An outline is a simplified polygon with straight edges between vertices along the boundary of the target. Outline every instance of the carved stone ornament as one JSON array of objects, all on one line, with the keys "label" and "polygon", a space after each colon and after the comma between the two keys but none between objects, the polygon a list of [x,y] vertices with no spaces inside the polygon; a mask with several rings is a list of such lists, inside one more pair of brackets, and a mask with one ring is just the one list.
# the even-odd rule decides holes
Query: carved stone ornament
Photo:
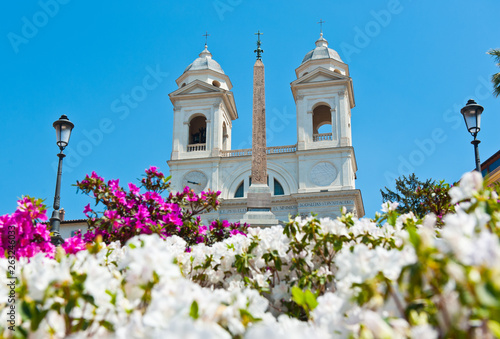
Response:
[{"label": "carved stone ornament", "polygon": [[313,183],[318,186],[322,186],[322,187],[331,185],[332,182],[337,178],[338,172],[334,165],[329,162],[324,161],[318,163],[311,169],[310,174],[310,178]]}]

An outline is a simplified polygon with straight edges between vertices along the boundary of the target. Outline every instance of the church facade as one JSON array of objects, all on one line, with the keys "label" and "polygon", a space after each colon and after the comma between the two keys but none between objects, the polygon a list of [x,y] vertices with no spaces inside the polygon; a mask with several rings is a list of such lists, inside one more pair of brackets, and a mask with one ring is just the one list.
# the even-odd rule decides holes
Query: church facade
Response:
[{"label": "church facade", "polygon": [[[351,110],[355,105],[352,81],[349,75],[348,65],[343,62],[337,52],[329,48],[327,40],[321,34],[314,49],[307,53],[299,67],[295,71],[297,79],[290,84],[296,106],[297,124],[297,144],[271,147],[267,147],[267,181],[272,197],[271,210],[280,221],[288,221],[289,215],[307,215],[314,211],[320,217],[337,217],[343,206],[360,218],[365,214],[360,190],[355,188],[357,166],[352,142],[351,127]],[[178,89],[169,94],[173,107],[173,140],[171,157],[169,163],[173,191],[179,191],[188,186],[198,193],[209,188],[222,191],[220,209],[202,216],[206,222],[219,218],[233,222],[240,221],[247,210],[247,195],[251,182],[252,149],[231,149],[232,123],[239,118],[230,80],[205,46],[204,50],[176,81]]]}]

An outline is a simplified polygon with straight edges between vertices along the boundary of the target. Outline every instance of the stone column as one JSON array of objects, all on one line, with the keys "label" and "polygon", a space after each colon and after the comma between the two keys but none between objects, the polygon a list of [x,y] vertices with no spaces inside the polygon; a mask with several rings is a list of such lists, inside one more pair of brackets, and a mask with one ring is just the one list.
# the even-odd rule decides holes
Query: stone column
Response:
[{"label": "stone column", "polygon": [[271,192],[267,182],[267,164],[266,141],[265,104],[265,82],[264,65],[261,59],[258,58],[255,63],[254,68],[253,101],[252,149],[252,167],[251,169],[252,181],[247,194],[247,212],[241,221],[248,223],[253,226],[270,226],[278,224],[278,221],[271,211]]}]

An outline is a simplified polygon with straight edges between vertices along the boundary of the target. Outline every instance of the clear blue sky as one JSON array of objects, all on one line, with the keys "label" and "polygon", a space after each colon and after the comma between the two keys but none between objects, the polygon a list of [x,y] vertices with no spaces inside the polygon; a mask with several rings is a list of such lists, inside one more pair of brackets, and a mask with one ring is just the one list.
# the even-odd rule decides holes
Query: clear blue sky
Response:
[{"label": "clear blue sky", "polygon": [[[367,216],[373,216],[381,204],[379,189],[393,184],[391,177],[415,172],[418,177],[454,181],[474,166],[473,146],[459,111],[470,97],[485,107],[481,132],[480,154],[482,162],[500,149],[500,99],[491,95],[490,75],[499,71],[487,50],[500,47],[498,20],[500,2],[492,0],[440,2],[427,0],[417,1],[278,1],[234,0],[194,1],[101,1],[59,0],[56,7],[53,0],[4,2],[0,11],[0,148],[2,165],[0,169],[0,214],[13,213],[17,198],[26,195],[42,198],[52,207],[56,175],[57,148],[52,123],[65,113],[75,125],[64,166],[61,198],[69,219],[83,218],[82,209],[90,200],[71,185],[94,170],[107,179],[119,178],[121,183],[133,182],[152,164],[167,172],[172,140],[172,107],[167,94],[176,89],[175,80],[203,49],[205,31],[209,31],[209,49],[231,79],[240,118],[233,125],[233,148],[249,147],[252,91],[252,68],[254,60],[255,32],[261,29],[266,70],[267,119],[279,118],[284,124],[268,135],[268,145],[296,144],[295,107],[289,84],[296,78],[294,72],[319,35],[319,18],[324,19],[324,37],[349,65],[354,84],[356,106],[352,111],[353,142],[358,166],[356,186],[362,191]],[[113,111],[112,104],[141,84],[148,69],[159,70],[158,86],[148,91],[128,114]]]}]

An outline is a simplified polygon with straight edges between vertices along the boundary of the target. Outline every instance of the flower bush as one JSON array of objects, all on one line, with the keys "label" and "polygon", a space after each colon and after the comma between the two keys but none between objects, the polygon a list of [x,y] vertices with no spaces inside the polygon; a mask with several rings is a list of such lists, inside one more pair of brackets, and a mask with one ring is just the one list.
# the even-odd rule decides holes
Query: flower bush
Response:
[{"label": "flower bush", "polygon": [[[198,195],[187,187],[181,192],[174,194],[170,192],[165,199],[161,194],[170,188],[169,178],[166,177],[153,166],[146,170],[140,188],[129,182],[127,191],[119,186],[119,180],[110,180],[106,183],[104,179],[94,172],[76,185],[83,193],[90,195],[95,199],[96,206],[102,204],[105,208],[104,212],[99,213],[91,209],[90,204],[85,207],[84,212],[88,219],[89,229],[84,236],[85,242],[93,242],[99,236],[106,244],[119,240],[122,245],[134,236],[142,234],[157,234],[163,239],[175,235],[179,236],[185,240],[188,248],[194,244],[203,243],[210,245],[236,234],[245,234],[247,225],[216,220],[207,226],[201,224],[200,214],[216,209],[219,204],[218,198],[220,191],[215,192],[211,190],[205,191]],[[139,193],[142,187],[147,191],[143,194]]]},{"label": "flower bush", "polygon": [[[48,257],[53,257],[55,252],[55,247],[50,241],[50,233],[48,223],[41,223],[47,220],[46,209],[41,199],[36,199],[28,197],[23,197],[18,203],[16,211],[11,215],[0,216],[0,232],[1,236],[0,251],[0,258],[14,257],[18,259],[22,257],[30,258],[39,253],[45,253]],[[73,237],[68,239],[62,244],[62,248],[68,253],[75,253],[85,248],[83,241],[77,237]]]},{"label": "flower bush", "polygon": [[[4,336],[35,337],[163,338],[167,337],[218,338],[468,338],[500,337],[500,205],[497,192],[483,187],[480,175],[474,172],[465,175],[458,186],[451,187],[449,193],[456,210],[443,217],[443,227],[436,227],[437,217],[431,214],[420,220],[411,213],[401,215],[396,210],[397,204],[387,202],[374,219],[358,219],[347,213],[336,219],[296,218],[283,227],[250,228],[247,235],[237,234],[217,242],[193,244],[187,253],[188,240],[174,234],[164,239],[157,232],[130,237],[123,245],[119,238],[108,244],[97,240],[75,255],[58,251],[53,260],[40,253],[29,259],[21,258],[16,304],[18,313],[16,332],[9,332],[3,319],[0,326]],[[8,306],[5,299],[0,299],[0,310],[3,317]],[[0,295],[7,296],[6,282],[1,282]],[[7,261],[0,258],[0,266],[6,267]]]}]

